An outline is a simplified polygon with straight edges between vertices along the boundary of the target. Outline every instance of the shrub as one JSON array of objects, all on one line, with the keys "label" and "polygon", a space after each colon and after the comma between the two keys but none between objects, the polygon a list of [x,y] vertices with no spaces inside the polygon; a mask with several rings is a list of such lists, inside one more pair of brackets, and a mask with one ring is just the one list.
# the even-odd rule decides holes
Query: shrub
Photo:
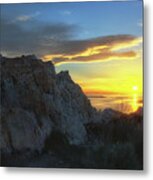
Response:
[{"label": "shrub", "polygon": [[135,151],[133,145],[129,143],[124,143],[126,144],[110,144],[106,146],[101,147],[97,152],[96,154],[96,158],[97,168],[112,169],[140,169],[140,168]]},{"label": "shrub", "polygon": [[52,133],[51,131],[50,137],[49,135],[45,142],[45,145],[44,150],[51,151],[49,150],[59,152],[63,150],[68,148],[69,146],[69,142],[66,136],[66,135],[59,131],[53,131]]}]

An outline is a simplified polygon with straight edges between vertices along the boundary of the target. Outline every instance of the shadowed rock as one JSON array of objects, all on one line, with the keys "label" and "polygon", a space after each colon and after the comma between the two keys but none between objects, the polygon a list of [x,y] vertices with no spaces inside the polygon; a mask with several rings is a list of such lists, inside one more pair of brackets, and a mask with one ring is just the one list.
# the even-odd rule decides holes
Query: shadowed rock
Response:
[{"label": "shadowed rock", "polygon": [[1,61],[1,126],[1,150],[4,152],[10,152],[14,150],[20,151],[27,149],[41,151],[44,145],[44,141],[53,130],[58,130],[65,134],[71,144],[80,144],[85,142],[87,138],[86,129],[85,131],[84,123],[88,123],[92,120],[96,110],[91,106],[89,101],[78,85],[73,82],[67,70],[56,75],[54,65],[50,62],[44,62],[32,55],[29,56],[25,56],[13,58],[0,57]]}]

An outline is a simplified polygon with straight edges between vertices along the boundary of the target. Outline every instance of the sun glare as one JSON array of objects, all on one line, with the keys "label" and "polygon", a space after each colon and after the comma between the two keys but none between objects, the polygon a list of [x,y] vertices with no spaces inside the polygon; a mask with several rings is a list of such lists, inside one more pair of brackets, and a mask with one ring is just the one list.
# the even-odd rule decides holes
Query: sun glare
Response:
[{"label": "sun glare", "polygon": [[132,87],[133,91],[137,91],[138,89],[138,85],[137,87],[136,85]]}]

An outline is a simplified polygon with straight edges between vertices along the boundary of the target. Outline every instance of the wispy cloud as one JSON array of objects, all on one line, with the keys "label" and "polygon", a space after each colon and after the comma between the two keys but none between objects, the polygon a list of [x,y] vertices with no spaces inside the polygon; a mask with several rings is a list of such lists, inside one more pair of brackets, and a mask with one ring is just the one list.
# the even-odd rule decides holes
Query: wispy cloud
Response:
[{"label": "wispy cloud", "polygon": [[61,14],[64,15],[71,15],[73,13],[69,10],[64,10],[66,11],[62,11]]},{"label": "wispy cloud", "polygon": [[14,22],[18,21],[23,22],[27,21],[38,16],[39,14],[40,16],[40,12],[35,12],[34,14],[26,15],[21,15],[15,18]]},{"label": "wispy cloud", "polygon": [[127,59],[132,59],[136,57],[138,55],[136,51],[132,50],[129,50],[129,48],[137,46],[142,42],[142,39],[138,37],[127,35],[113,35],[115,36],[110,36],[102,37],[91,39],[79,41],[71,41],[63,42],[63,48],[61,54],[59,48],[59,53],[54,53],[43,56],[43,59],[47,61],[48,60],[52,60],[55,64],[59,64],[76,62],[80,63],[89,62],[87,63],[93,62],[97,62],[106,60]]},{"label": "wispy cloud", "polygon": [[141,19],[137,24],[140,28],[141,27],[143,26],[143,23]]}]

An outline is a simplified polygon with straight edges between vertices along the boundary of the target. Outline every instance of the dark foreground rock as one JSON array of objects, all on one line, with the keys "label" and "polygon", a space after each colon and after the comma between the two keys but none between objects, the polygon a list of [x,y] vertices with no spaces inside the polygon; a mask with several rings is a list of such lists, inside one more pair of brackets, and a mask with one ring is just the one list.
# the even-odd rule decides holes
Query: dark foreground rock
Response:
[{"label": "dark foreground rock", "polygon": [[79,86],[73,82],[67,71],[56,74],[53,64],[50,62],[43,62],[34,56],[22,56],[24,57],[9,59],[10,58],[1,57],[1,121],[1,150],[5,152],[10,152],[13,150],[25,150],[25,149],[41,151],[44,145],[44,142],[46,138],[52,131],[56,129],[64,133],[67,137],[71,144],[80,144],[85,142],[87,137],[85,127],[84,129],[84,124],[92,120],[95,113],[95,109],[91,107],[90,102],[84,94]]}]

